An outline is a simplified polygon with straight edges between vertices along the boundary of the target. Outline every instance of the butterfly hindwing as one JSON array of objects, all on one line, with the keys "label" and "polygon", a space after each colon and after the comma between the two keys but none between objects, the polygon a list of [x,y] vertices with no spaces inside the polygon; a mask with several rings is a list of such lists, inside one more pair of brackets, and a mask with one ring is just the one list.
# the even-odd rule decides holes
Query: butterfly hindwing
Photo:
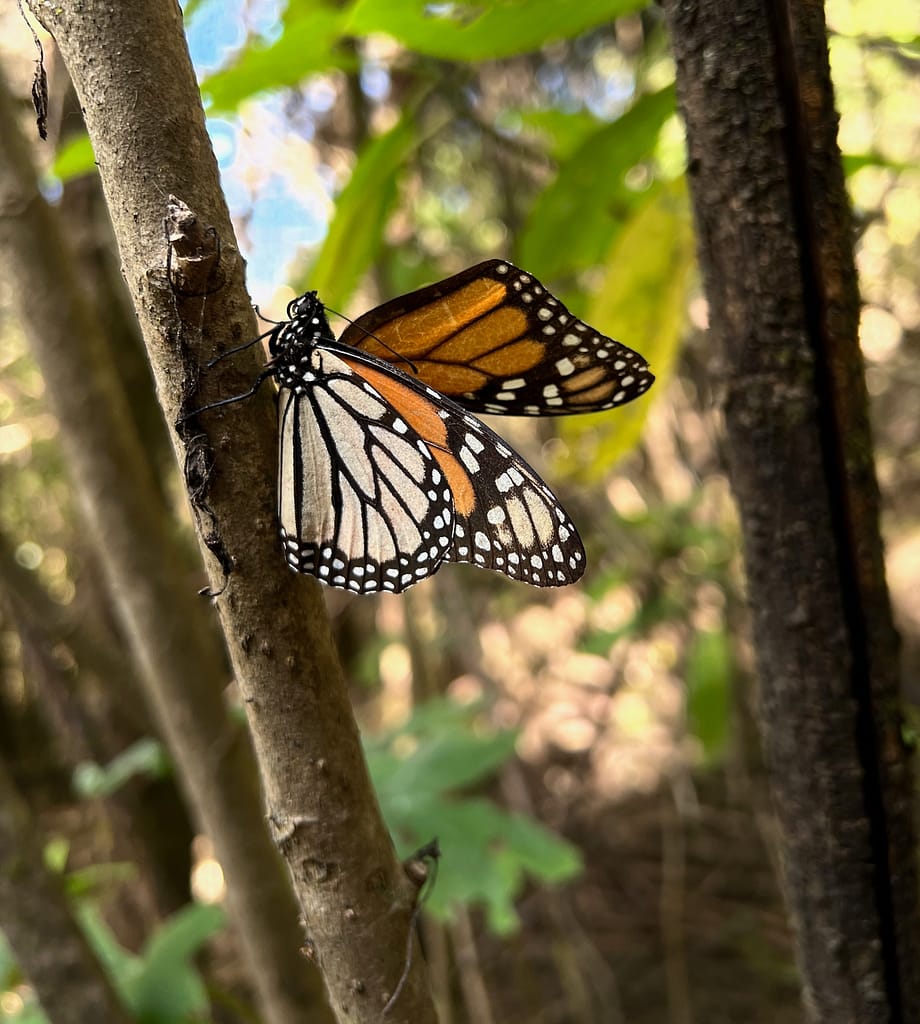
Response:
[{"label": "butterfly hindwing", "polygon": [[364,314],[345,330],[340,341],[408,369],[426,384],[473,412],[514,415],[557,415],[598,411],[624,404],[647,391],[654,378],[644,357],[579,320],[533,276],[503,260],[489,260],[437,283],[395,299]]},{"label": "butterfly hindwing", "polygon": [[456,524],[448,560],[464,562],[499,571],[512,578],[538,586],[561,586],[577,581],[585,570],[585,555],[581,540],[573,524],[558,500],[532,468],[497,435],[477,419],[451,404],[443,414],[448,430],[449,445],[473,483],[475,500],[469,508],[455,508]]}]

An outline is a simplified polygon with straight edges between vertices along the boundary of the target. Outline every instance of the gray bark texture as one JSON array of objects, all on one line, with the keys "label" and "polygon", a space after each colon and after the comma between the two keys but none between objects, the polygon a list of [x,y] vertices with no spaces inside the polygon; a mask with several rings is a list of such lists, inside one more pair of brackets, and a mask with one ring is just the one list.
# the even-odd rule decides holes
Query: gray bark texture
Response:
[{"label": "gray bark texture", "polygon": [[867,400],[857,336],[859,301],[852,249],[852,227],[838,148],[822,5],[814,0],[664,0],[678,71],[678,97],[687,128],[690,181],[713,338],[722,362],[722,389],[730,476],[742,519],[749,593],[760,676],[762,729],[780,825],[788,905],[796,928],[809,1019],[844,1024],[920,1020],[920,944],[918,940],[916,851],[909,758],[902,741],[897,641],[886,591]]},{"label": "gray bark texture", "polygon": [[59,221],[38,191],[35,172],[6,87],[0,82],[0,251],[15,306],[47,386],[48,400],[60,422],[63,448],[113,602],[129,641],[145,695],[178,768],[178,776],[197,820],[213,841],[228,885],[227,905],[266,1020],[274,1024],[330,1020],[318,974],[298,952],[301,936],[297,910],[283,865],[265,828],[257,771],[249,738],[225,707],[226,662],[205,606],[188,581],[188,557],[175,525],[166,518],[164,504],[93,317],[81,290]]},{"label": "gray bark texture", "polygon": [[[275,490],[277,431],[272,397],[265,387],[251,402],[203,414],[173,438],[188,482],[228,648],[250,724],[274,838],[288,864],[305,919],[307,950],[323,970],[333,1009],[341,1022],[378,1022],[402,975],[416,891],[397,860],[373,793],[318,582],[292,574],[285,565],[276,536]],[[199,366],[215,355],[259,333],[243,283],[243,268],[222,194],[177,5],[169,0],[31,2],[31,8],[58,43],[83,108],[130,290],[154,370],[160,401],[171,424],[185,411],[250,389],[260,367],[252,349],[199,375]],[[436,1019],[417,943],[410,971],[386,1019],[394,1024],[425,1024]],[[172,256],[164,236],[164,218],[169,221]],[[143,572],[155,578],[159,567],[147,565]]]}]

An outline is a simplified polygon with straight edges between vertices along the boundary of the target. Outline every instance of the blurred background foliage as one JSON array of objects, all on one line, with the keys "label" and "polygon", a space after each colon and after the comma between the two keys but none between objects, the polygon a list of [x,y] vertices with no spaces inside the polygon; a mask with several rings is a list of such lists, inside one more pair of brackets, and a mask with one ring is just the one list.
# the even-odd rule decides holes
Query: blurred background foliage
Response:
[{"label": "blurred background foliage", "polygon": [[[438,834],[444,858],[423,927],[438,998],[461,1021],[798,1021],[799,991],[774,866],[772,823],[752,722],[753,686],[737,528],[719,453],[718,364],[704,333],[707,310],[697,280],[670,57],[659,11],[632,0],[463,2],[187,0],[186,27],[254,299],[269,317],[306,286],[348,315],[488,257],[507,256],[537,275],[580,316],[647,355],[659,379],[650,395],[618,412],[547,422],[504,420],[493,424],[547,477],[572,513],[589,549],[589,570],[579,586],[543,593],[467,567],[451,567],[402,598],[327,595],[382,803],[403,857]],[[220,902],[223,879],[207,844],[182,818],[169,764],[133,694],[132,671],[74,500],[39,376],[0,284],[0,745],[47,834],[65,843],[68,877],[99,867],[91,883],[75,887],[86,929],[129,1003],[144,1019],[183,1020],[217,1002],[225,1019],[251,1019],[230,936],[219,931],[199,972],[188,959],[221,921],[181,904]],[[920,373],[920,16],[912,0],[830,0],[827,12],[843,154],[856,216],[856,251],[864,304],[860,334],[873,406],[892,590],[905,645],[905,680],[920,669],[920,424],[916,399]],[[46,195],[61,209],[82,265],[180,531],[190,526],[161,430],[125,301],[87,141],[60,66],[51,57],[55,147],[35,145]],[[5,15],[2,57],[22,99],[25,128],[32,40],[14,13]],[[0,1019],[40,1020],[27,983],[0,949]],[[155,1004],[164,970],[181,979],[174,1006]],[[144,840],[155,832],[168,825],[178,847],[167,851]]]}]

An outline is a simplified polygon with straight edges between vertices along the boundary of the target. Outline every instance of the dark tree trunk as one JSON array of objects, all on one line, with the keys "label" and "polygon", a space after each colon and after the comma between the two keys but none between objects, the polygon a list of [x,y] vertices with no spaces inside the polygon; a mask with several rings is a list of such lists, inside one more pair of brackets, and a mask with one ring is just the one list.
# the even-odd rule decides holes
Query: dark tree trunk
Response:
[{"label": "dark tree trunk", "polygon": [[822,6],[813,0],[664,0],[678,67],[678,94],[688,133],[690,179],[713,336],[720,355],[730,476],[741,513],[760,679],[763,735],[780,822],[789,908],[796,926],[806,1005],[811,1018],[836,1024],[918,1020],[920,1013],[920,947],[917,928],[917,879],[909,765],[901,737],[897,645],[887,595],[878,525],[878,498],[857,329],[859,310],[849,210],[837,142]]}]

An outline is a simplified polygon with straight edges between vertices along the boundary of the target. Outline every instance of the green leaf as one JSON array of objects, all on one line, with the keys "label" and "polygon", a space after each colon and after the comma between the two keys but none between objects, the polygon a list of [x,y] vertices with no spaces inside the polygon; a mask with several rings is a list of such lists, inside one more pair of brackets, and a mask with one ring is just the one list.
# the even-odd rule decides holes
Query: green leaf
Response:
[{"label": "green leaf", "polygon": [[528,874],[546,884],[557,884],[577,874],[581,866],[580,856],[570,845],[538,824],[505,812],[485,799],[443,800],[435,799],[408,804],[396,822],[387,819],[393,829],[401,855],[406,856],[432,837],[437,836],[441,852],[437,880],[428,897],[426,906],[438,919],[451,919],[457,905],[483,904],[493,931],[503,934],[518,926],[513,902],[521,890]]},{"label": "green leaf", "polygon": [[387,219],[396,199],[399,176],[409,156],[418,144],[414,109],[410,108],[390,131],[370,141],[360,153],[351,178],[339,197],[329,231],[309,276],[310,287],[318,292],[326,305],[335,309],[343,308],[363,273],[373,262],[380,248]]},{"label": "green leaf", "polygon": [[76,904],[75,913],[95,955],[112,981],[123,1002],[129,1006],[128,990],[141,969],[141,959],[122,948],[104,920],[97,904],[90,900]]},{"label": "green leaf", "polygon": [[97,798],[109,796],[120,788],[135,775],[146,775],[153,778],[163,778],[170,772],[170,762],[167,754],[160,742],[151,738],[146,738],[135,742],[105,766],[101,766],[93,762],[82,762],[74,769],[73,786],[78,795],[84,798]]},{"label": "green leaf", "polygon": [[333,68],[354,68],[355,60],[343,51],[336,49],[343,30],[344,12],[317,3],[298,6],[296,16],[287,17],[284,31],[274,43],[268,44],[261,38],[253,38],[235,57],[231,64],[209,76],[201,83],[201,90],[208,104],[208,115],[235,111],[242,101],[255,94],[278,88],[295,86],[311,74]]},{"label": "green leaf", "polygon": [[225,925],[225,915],[219,907],[206,905],[191,905],[180,911],[163,924],[147,944],[141,956],[141,967],[127,986],[128,1002],[133,1012],[143,1024],[173,1024],[193,1018],[205,1018],[208,1008],[207,990],[197,970],[189,961],[203,943]]},{"label": "green leaf", "polygon": [[566,3],[559,0],[481,0],[475,3],[460,2],[433,4],[427,0],[356,0],[348,19],[347,31],[356,37],[378,32],[391,36],[418,53],[449,60],[474,62],[532,52],[549,42],[573,38],[589,29],[646,6],[645,0],[583,0],[577,3]]},{"label": "green leaf", "polygon": [[366,752],[380,800],[397,804],[407,800],[424,800],[488,779],[514,752],[516,733],[512,731],[482,731],[478,722],[482,708],[481,702],[463,705],[445,699],[430,701],[416,709],[408,720],[400,727],[366,742]]},{"label": "green leaf", "polygon": [[513,755],[516,739],[516,733],[504,732],[489,736],[479,736],[466,731],[450,730],[419,743],[414,752],[403,758],[395,758],[384,784],[394,795],[411,794],[413,799],[420,795],[444,793],[474,784],[488,778]]},{"label": "green leaf", "polygon": [[458,787],[485,779],[513,754],[514,733],[483,733],[480,724],[481,705],[459,705],[447,700],[436,700],[418,708],[405,725],[367,743],[368,762],[384,814],[401,856],[407,856],[437,835],[441,851],[437,881],[425,904],[438,918],[451,918],[455,906],[476,903],[484,905],[492,930],[502,933],[517,925],[514,901],[527,876],[554,885],[574,875],[581,866],[577,850],[536,823],[519,815],[507,813],[486,799],[459,797]]},{"label": "green leaf", "polygon": [[182,6],[183,18],[187,25],[192,20],[203,5],[207,3],[207,0],[187,0]]},{"label": "green leaf", "polygon": [[869,152],[865,153],[845,153],[842,157],[845,176],[849,177],[865,167],[870,166],[882,168],[902,173],[913,169],[913,165],[900,161],[890,159],[878,153]]},{"label": "green leaf", "polygon": [[517,246],[519,262],[544,278],[561,277],[575,269],[592,266],[602,262],[616,232],[634,209],[644,201],[646,195],[627,186],[627,174],[635,166],[653,156],[661,127],[675,109],[675,93],[672,85],[643,97],[617,120],[596,130],[580,143],[560,167],[555,180],[536,200]]},{"label": "green leaf", "polygon": [[569,112],[556,108],[541,110],[518,111],[516,117],[527,128],[532,129],[544,137],[547,152],[559,162],[568,161],[582,145],[597,135],[599,131],[610,127],[605,123],[599,122],[596,117],[585,111]]},{"label": "green leaf", "polygon": [[558,838],[534,821],[519,814],[513,814],[508,817],[505,838],[524,870],[546,882],[559,883],[576,876],[582,870],[582,859],[576,848]]},{"label": "green leaf", "polygon": [[75,900],[84,900],[89,897],[98,895],[102,890],[110,890],[117,884],[134,880],[138,874],[137,866],[131,862],[107,862],[99,864],[91,864],[67,874],[65,880],[65,886],[68,897]]},{"label": "green leaf", "polygon": [[43,850],[43,858],[46,868],[53,873],[61,875],[65,871],[70,850],[70,841],[63,837],[54,837],[47,842]]},{"label": "green leaf", "polygon": [[[672,374],[686,322],[686,304],[691,274],[695,266],[694,240],[684,181],[658,187],[617,235],[606,258],[607,275],[584,319],[646,356],[657,378],[651,395],[663,393]],[[634,447],[640,437],[650,405],[650,398],[646,396],[611,412],[563,418],[559,424],[559,435],[574,451],[571,462],[585,468],[578,474],[587,479],[597,479]]]},{"label": "green leaf", "polygon": [[12,951],[2,932],[0,932],[0,991],[7,989],[17,984],[21,976],[18,966]]},{"label": "green leaf", "polygon": [[52,174],[63,183],[96,171],[95,155],[88,135],[84,133],[72,137],[58,149],[51,170]]},{"label": "green leaf", "polygon": [[104,921],[97,905],[90,901],[79,903],[76,911],[82,927],[97,957],[103,965],[125,1004],[140,1024],[173,1024],[194,1019],[206,1020],[208,1008],[207,991],[196,969],[190,962],[203,943],[225,925],[225,915],[219,907],[193,904],[178,912],[160,926],[138,957],[122,948]]},{"label": "green leaf", "polygon": [[724,750],[729,731],[730,691],[732,668],[731,644],[723,628],[715,631],[700,631],[695,635],[687,657],[686,675],[687,683],[687,716],[691,731],[701,743],[707,762],[717,758]]},{"label": "green leaf", "polygon": [[0,1010],[0,1020],[10,1024],[49,1024],[48,1019],[33,996],[27,995],[26,1000],[20,1010],[11,1014],[7,1014]]},{"label": "green leaf", "polygon": [[[38,1002],[33,990],[22,983],[24,979],[2,934],[0,934],[0,1020],[6,1024],[50,1024]],[[9,1010],[4,1004],[3,997],[5,990],[18,987],[17,996],[21,997],[22,1003],[17,1009],[13,1009],[15,1002],[11,1001]]]}]

